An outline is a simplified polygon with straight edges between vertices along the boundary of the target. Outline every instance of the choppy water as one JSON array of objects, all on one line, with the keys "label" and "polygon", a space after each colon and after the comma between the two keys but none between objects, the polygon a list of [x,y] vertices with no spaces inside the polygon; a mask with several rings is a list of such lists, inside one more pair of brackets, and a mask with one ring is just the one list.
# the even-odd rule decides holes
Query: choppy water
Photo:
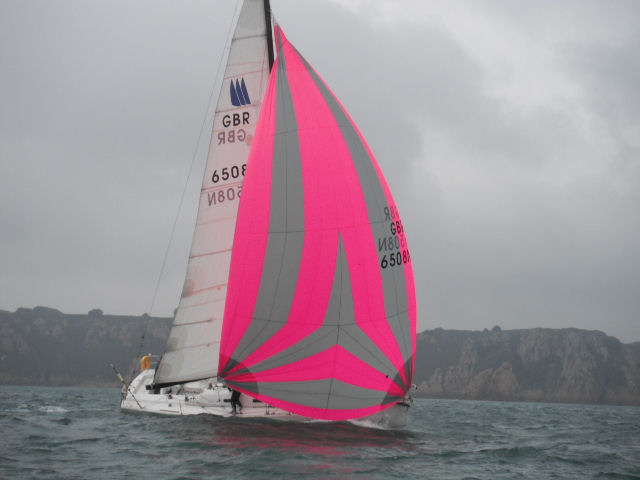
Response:
[{"label": "choppy water", "polygon": [[0,478],[75,479],[115,479],[148,478],[188,479],[205,478],[298,479],[351,478],[380,479],[640,479],[640,408],[624,407],[429,400],[417,399],[412,410],[410,427],[402,431],[371,430],[348,424],[300,424],[207,417],[170,417],[125,413],[119,410],[119,389],[94,389],[0,386]]}]

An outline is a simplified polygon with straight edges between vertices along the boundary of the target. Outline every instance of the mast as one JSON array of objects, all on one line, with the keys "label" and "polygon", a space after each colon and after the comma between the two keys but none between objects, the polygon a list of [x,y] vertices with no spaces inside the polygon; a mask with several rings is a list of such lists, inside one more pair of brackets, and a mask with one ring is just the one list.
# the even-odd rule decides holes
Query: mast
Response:
[{"label": "mast", "polygon": [[267,41],[268,55],[269,67],[269,71],[271,71],[273,66],[274,60],[273,38],[271,22],[271,17],[270,0],[264,0],[264,6],[265,22]]}]

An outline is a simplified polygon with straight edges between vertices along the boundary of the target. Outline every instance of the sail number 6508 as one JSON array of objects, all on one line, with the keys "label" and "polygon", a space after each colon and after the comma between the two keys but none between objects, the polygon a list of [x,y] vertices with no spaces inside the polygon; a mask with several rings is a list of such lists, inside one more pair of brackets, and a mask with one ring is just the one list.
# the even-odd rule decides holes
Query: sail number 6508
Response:
[{"label": "sail number 6508", "polygon": [[212,182],[217,183],[221,180],[225,181],[231,178],[235,179],[240,177],[240,176],[244,177],[246,172],[246,164],[242,164],[240,167],[236,165],[230,167],[225,167],[220,170],[220,173],[218,173],[218,169],[214,170],[212,176]]},{"label": "sail number 6508", "polygon": [[380,265],[383,269],[390,267],[399,266],[407,263],[411,261],[411,257],[408,249],[406,249],[401,251],[395,252],[388,255],[383,255],[381,260]]}]

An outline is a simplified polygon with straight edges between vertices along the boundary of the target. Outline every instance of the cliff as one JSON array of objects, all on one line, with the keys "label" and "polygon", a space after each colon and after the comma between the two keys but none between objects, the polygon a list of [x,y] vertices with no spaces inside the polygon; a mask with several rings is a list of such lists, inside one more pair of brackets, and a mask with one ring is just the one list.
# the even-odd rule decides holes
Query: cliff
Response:
[{"label": "cliff", "polygon": [[136,356],[143,331],[146,327],[144,347],[146,352],[162,353],[171,324],[171,318],[152,318],[145,315],[139,317],[106,315],[96,308],[85,315],[65,314],[51,308],[37,307],[33,309],[21,308],[14,313],[0,310],[0,384],[116,386],[119,382],[109,364],[113,363],[126,379],[136,364]]},{"label": "cliff", "polygon": [[420,333],[417,342],[415,381],[420,396],[447,398],[580,403],[598,403],[640,405],[640,343],[626,345],[602,332],[573,329],[530,329],[503,331],[496,326],[492,331],[476,332],[437,329]]},{"label": "cliff", "polygon": [[[414,382],[418,385],[417,395],[427,397],[494,400],[624,404],[640,405],[640,342],[626,345],[602,332],[573,329],[528,329],[503,331],[497,327],[490,331],[461,331],[437,329],[419,333],[417,340]],[[105,315],[97,308],[84,315],[70,315],[45,307],[21,308],[14,312],[0,311],[0,384],[116,386],[118,382],[109,364],[113,363],[127,379],[135,366],[142,333],[146,331],[143,352],[162,353],[170,329],[171,318],[163,318]]]}]

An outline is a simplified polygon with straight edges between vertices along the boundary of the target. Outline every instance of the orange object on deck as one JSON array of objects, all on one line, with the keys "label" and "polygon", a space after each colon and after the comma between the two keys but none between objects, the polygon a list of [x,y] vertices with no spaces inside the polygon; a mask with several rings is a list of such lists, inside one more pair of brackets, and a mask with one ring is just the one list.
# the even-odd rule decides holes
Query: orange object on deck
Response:
[{"label": "orange object on deck", "polygon": [[140,361],[140,367],[142,371],[146,370],[146,369],[150,368],[151,364],[151,357],[148,355],[146,355],[142,357]]}]

